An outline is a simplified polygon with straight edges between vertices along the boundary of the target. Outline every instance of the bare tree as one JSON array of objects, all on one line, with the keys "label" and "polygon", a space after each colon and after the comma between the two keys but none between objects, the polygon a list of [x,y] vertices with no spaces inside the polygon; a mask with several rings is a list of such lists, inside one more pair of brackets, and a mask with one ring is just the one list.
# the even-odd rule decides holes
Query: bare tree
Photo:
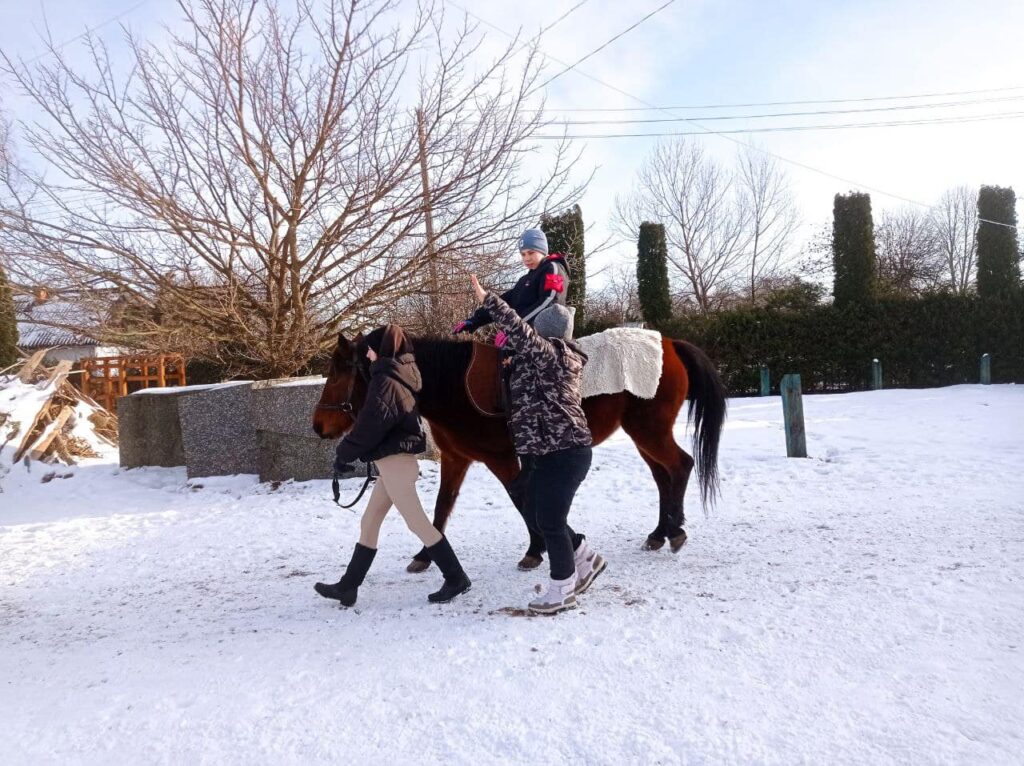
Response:
[{"label": "bare tree", "polygon": [[664,222],[669,248],[668,260],[683,279],[687,290],[703,313],[716,308],[716,295],[731,293],[737,281],[743,278],[743,259],[749,243],[748,216],[736,199],[733,174],[705,154],[700,144],[680,139],[658,145],[640,170],[635,190],[630,196],[617,199],[617,223],[623,238],[635,239],[641,220]]},{"label": "bare tree", "polygon": [[641,317],[635,264],[618,262],[605,271],[606,278],[602,288],[589,292],[587,302],[587,313],[588,321],[609,323],[617,325],[632,321],[639,321]]},{"label": "bare tree", "polygon": [[[6,229],[57,284],[80,290],[99,283],[120,295],[127,318],[106,340],[139,348],[175,347],[231,366],[236,373],[275,376],[294,372],[340,329],[358,329],[389,315],[401,299],[418,291],[449,292],[457,276],[445,263],[494,253],[546,209],[564,207],[580,194],[569,178],[574,159],[563,144],[554,149],[545,174],[526,180],[521,164],[545,118],[526,102],[538,74],[534,50],[520,69],[512,66],[515,42],[480,72],[468,65],[480,38],[467,23],[449,37],[438,9],[422,6],[406,23],[395,22],[396,0],[297,0],[288,13],[272,0],[179,0],[187,30],[156,47],[126,33],[132,65],[130,75],[119,77],[102,42],[88,36],[91,72],[80,72],[52,45],[48,64],[32,65],[5,59],[7,71],[49,119],[25,128],[28,141],[61,183],[36,178],[36,199],[18,197],[18,214],[6,213]],[[406,97],[411,57],[432,51],[412,99]]]},{"label": "bare tree", "polygon": [[977,190],[966,186],[959,186],[945,192],[933,210],[932,218],[944,267],[943,282],[954,294],[966,294],[972,288],[976,266]]},{"label": "bare tree", "polygon": [[942,268],[942,258],[938,234],[932,217],[916,208],[906,207],[898,210],[883,212],[875,228],[875,234],[879,282],[883,289],[891,294],[905,296],[915,296],[935,288],[941,280]]},{"label": "bare tree", "polygon": [[736,182],[740,206],[745,211],[748,228],[744,255],[747,293],[749,303],[756,303],[759,296],[758,285],[773,284],[779,275],[782,259],[789,249],[799,218],[787,177],[774,158],[763,152],[748,147],[740,151],[737,158],[738,170]]},{"label": "bare tree", "polygon": [[2,110],[2,104],[0,104],[0,185],[7,186],[10,182],[10,175],[12,163],[10,144],[10,125]]}]

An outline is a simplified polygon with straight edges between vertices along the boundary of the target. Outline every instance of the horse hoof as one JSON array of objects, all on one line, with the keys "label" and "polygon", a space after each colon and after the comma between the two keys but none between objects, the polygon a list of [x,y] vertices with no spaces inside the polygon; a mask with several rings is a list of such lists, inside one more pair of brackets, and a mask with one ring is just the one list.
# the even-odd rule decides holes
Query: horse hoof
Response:
[{"label": "horse hoof", "polygon": [[684,530],[677,535],[668,539],[673,553],[677,553],[687,542],[687,535]]},{"label": "horse hoof", "polygon": [[527,554],[520,561],[517,566],[521,570],[532,570],[537,568],[543,561],[543,557]]},{"label": "horse hoof", "polygon": [[407,565],[406,571],[409,573],[420,573],[426,571],[430,566],[430,562],[426,560],[426,562],[414,559]]},{"label": "horse hoof", "polygon": [[650,551],[655,551],[659,550],[664,546],[665,540],[656,538],[647,538],[642,547],[643,550]]}]

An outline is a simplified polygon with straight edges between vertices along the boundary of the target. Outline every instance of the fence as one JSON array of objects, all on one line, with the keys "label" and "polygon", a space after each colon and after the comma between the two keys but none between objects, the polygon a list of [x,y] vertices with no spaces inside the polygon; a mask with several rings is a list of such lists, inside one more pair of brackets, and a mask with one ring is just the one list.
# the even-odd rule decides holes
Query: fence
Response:
[{"label": "fence", "polygon": [[186,385],[185,361],[182,354],[163,354],[154,356],[132,356],[98,357],[80,360],[83,372],[81,384],[83,392],[109,411],[115,411],[117,398],[145,388]]}]

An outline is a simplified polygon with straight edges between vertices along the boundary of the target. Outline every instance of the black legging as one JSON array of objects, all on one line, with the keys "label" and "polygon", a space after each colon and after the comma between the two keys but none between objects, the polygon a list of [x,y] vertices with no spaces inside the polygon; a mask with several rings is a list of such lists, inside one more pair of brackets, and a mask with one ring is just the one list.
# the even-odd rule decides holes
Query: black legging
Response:
[{"label": "black legging", "polygon": [[575,532],[566,522],[575,494],[589,471],[592,459],[592,449],[588,447],[575,447],[537,456],[522,456],[523,471],[527,473],[525,497],[525,518],[543,534],[549,558],[552,579],[561,580],[569,578],[575,572],[574,551],[583,540],[583,536]]}]

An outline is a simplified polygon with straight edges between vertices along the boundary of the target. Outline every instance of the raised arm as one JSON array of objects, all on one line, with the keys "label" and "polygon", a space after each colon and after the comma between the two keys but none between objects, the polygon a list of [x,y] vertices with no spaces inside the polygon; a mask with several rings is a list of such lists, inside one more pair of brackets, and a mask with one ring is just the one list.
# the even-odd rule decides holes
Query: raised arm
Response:
[{"label": "raised arm", "polygon": [[542,337],[509,306],[504,300],[494,293],[487,293],[483,305],[494,321],[507,335],[506,347],[517,352],[529,354],[555,354],[554,347],[548,340]]}]

